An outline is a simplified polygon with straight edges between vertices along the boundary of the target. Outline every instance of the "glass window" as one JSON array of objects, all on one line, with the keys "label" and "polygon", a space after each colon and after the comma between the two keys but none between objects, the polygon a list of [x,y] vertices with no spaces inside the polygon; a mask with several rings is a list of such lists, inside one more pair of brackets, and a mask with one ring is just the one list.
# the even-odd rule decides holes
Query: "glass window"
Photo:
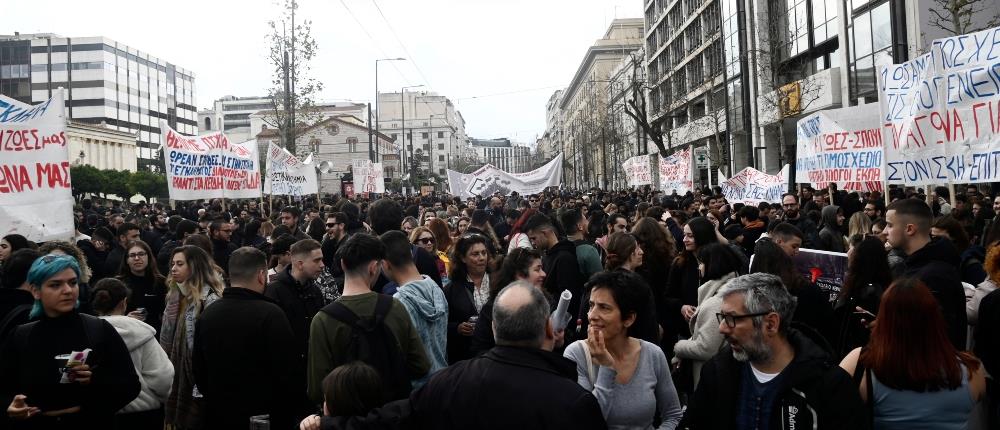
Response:
[{"label": "glass window", "polygon": [[856,67],[857,96],[860,96],[875,90],[876,80],[873,58],[871,55],[858,60]]},{"label": "glass window", "polygon": [[873,51],[876,52],[886,48],[890,47],[892,40],[892,35],[890,9],[889,3],[885,3],[872,10],[871,15],[871,23],[873,43]]},{"label": "glass window", "polygon": [[854,19],[853,33],[854,45],[854,54],[855,58],[863,57],[872,53],[871,24],[870,14],[866,13],[865,14],[858,16]]}]

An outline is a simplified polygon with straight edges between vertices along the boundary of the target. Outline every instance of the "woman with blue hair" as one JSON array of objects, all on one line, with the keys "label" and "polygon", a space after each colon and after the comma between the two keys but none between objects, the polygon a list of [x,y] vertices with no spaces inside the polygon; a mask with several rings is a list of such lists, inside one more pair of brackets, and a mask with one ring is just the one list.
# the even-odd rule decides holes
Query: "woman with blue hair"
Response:
[{"label": "woman with blue hair", "polygon": [[33,321],[14,330],[0,351],[0,398],[10,402],[6,413],[15,424],[14,428],[37,429],[62,428],[109,428],[113,426],[115,412],[131,402],[140,392],[140,384],[127,348],[115,329],[106,321],[78,312],[80,266],[72,256],[50,254],[35,260],[26,276],[35,300],[31,313]]}]

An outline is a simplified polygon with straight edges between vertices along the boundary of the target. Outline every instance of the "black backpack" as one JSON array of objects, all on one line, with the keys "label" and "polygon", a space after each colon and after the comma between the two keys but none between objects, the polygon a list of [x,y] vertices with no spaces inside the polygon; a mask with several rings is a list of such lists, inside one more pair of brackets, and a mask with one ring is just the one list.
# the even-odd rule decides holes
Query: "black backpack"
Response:
[{"label": "black backpack", "polygon": [[384,323],[385,319],[393,304],[393,297],[378,293],[374,314],[370,317],[362,319],[341,303],[336,301],[324,307],[322,311],[352,328],[351,338],[347,348],[347,362],[361,361],[371,366],[377,370],[382,379],[384,401],[389,401],[407,398],[411,391],[411,382],[404,355],[393,333]]}]

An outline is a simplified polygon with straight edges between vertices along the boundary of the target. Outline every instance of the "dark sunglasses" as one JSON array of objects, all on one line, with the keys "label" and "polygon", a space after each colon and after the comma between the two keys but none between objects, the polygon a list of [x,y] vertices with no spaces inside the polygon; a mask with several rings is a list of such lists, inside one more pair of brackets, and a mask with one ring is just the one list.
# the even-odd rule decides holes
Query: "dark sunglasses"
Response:
[{"label": "dark sunglasses", "polygon": [[418,243],[426,245],[428,244],[432,244],[435,242],[434,238],[420,238],[415,241]]}]

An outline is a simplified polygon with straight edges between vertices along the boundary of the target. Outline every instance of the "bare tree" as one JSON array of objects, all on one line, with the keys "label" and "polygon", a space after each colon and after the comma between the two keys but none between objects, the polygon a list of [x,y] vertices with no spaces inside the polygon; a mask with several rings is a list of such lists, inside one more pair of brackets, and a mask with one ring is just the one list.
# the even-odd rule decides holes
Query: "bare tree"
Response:
[{"label": "bare tree", "polygon": [[277,21],[272,20],[268,22],[271,29],[269,55],[269,60],[274,68],[271,87],[268,94],[272,108],[272,115],[264,117],[264,122],[278,130],[282,145],[291,153],[296,154],[296,140],[298,132],[320,120],[321,116],[315,104],[315,97],[323,88],[323,84],[309,75],[312,60],[316,54],[318,45],[311,35],[311,20],[296,21],[295,15],[298,8],[297,0],[283,0],[281,18]]},{"label": "bare tree", "polygon": [[1000,26],[1000,13],[996,12],[994,1],[978,0],[934,0],[938,7],[928,8],[931,15],[929,25],[942,30],[954,36],[970,33],[993,27]]}]

